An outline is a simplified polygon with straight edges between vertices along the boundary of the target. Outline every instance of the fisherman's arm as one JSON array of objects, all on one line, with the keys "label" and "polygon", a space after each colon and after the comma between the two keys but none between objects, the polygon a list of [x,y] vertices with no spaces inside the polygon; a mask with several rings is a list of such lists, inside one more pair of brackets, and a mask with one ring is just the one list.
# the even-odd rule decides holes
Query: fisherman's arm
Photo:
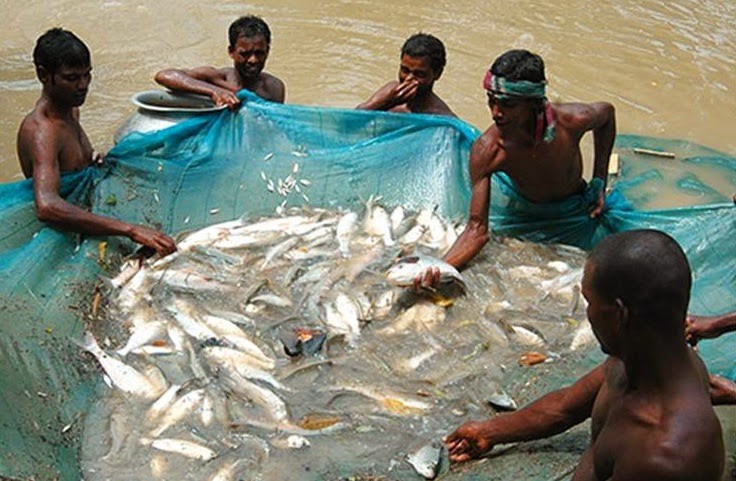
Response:
[{"label": "fisherman's arm", "polygon": [[[481,251],[490,238],[489,225],[490,194],[491,184],[490,176],[497,164],[496,159],[497,144],[493,144],[487,140],[487,134],[483,134],[474,143],[471,149],[469,166],[472,188],[468,223],[456,240],[443,257],[444,261],[459,269],[463,267]],[[414,289],[437,287],[440,282],[440,272],[438,268],[432,267],[417,275],[414,280]]]},{"label": "fisherman's arm", "polygon": [[133,241],[153,248],[162,256],[170,254],[176,250],[173,240],[161,232],[142,226],[133,225],[114,219],[93,214],[64,200],[59,194],[60,180],[60,171],[56,158],[58,154],[56,139],[45,130],[41,129],[35,135],[30,148],[30,154],[33,160],[33,180],[36,215],[39,220],[59,229],[92,235],[121,235],[129,237]]},{"label": "fisherman's arm", "polygon": [[389,110],[394,107],[405,103],[415,96],[417,89],[419,83],[415,80],[408,80],[401,83],[394,81],[388,83],[375,92],[370,98],[356,107],[356,109],[369,110]]},{"label": "fisherman's arm", "polygon": [[157,72],[154,78],[157,83],[172,90],[187,92],[209,96],[216,105],[226,105],[230,108],[233,108],[240,104],[240,101],[228,84],[225,73],[221,70],[213,67],[199,67],[192,69],[185,70],[177,69],[167,69]]},{"label": "fisherman's arm", "polygon": [[716,338],[728,332],[736,331],[736,311],[718,316],[702,316],[688,315],[686,319],[686,338],[690,344],[694,346],[701,339]]},{"label": "fisherman's arm", "polygon": [[612,152],[616,134],[616,129],[615,110],[613,105],[607,102],[599,102],[590,104],[585,107],[586,112],[584,116],[586,122],[584,127],[585,131],[592,130],[594,139],[594,156],[593,177],[597,177],[601,179],[603,183],[603,187],[596,205],[590,212],[591,217],[596,217],[601,214],[605,205],[605,195],[610,157]]},{"label": "fisherman's arm", "polygon": [[560,433],[582,422],[591,415],[593,405],[604,381],[606,364],[604,363],[587,374],[571,386],[550,393],[520,410],[512,413],[498,415],[486,421],[466,423],[445,438],[452,461],[459,462],[478,457],[489,451],[495,444],[525,441],[544,438]]},{"label": "fisherman's arm", "polygon": [[474,142],[470,153],[469,170],[472,187],[468,223],[456,241],[444,256],[443,260],[460,269],[476,256],[490,239],[489,217],[491,194],[491,174],[498,169],[498,144],[490,139],[487,133]]}]

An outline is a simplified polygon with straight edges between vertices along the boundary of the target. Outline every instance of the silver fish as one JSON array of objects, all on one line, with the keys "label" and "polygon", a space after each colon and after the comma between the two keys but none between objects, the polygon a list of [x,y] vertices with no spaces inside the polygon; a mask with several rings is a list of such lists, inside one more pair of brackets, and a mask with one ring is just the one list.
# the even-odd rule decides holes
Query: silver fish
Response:
[{"label": "silver fish", "polygon": [[159,439],[153,440],[146,438],[141,438],[140,442],[144,445],[149,445],[155,449],[167,452],[179,454],[187,457],[204,461],[208,461],[216,457],[217,453],[206,447],[188,440],[178,439]]},{"label": "silver fish", "polygon": [[462,276],[456,268],[449,264],[439,259],[430,256],[419,254],[404,257],[397,260],[389,269],[386,275],[389,282],[399,286],[405,287],[412,286],[415,277],[431,267],[437,267],[440,272],[440,283],[455,283],[460,286],[464,292],[466,288],[465,282]]},{"label": "silver fish", "polygon": [[151,436],[158,437],[171,426],[177,423],[195,410],[201,403],[205,394],[205,390],[201,388],[189,392],[178,399],[164,412],[158,425],[150,432]]},{"label": "silver fish", "polygon": [[512,411],[517,409],[517,404],[512,397],[502,390],[498,390],[490,395],[487,400],[489,404],[495,408],[502,410],[508,411]]},{"label": "silver fish", "polygon": [[83,342],[73,341],[81,347],[95,356],[102,367],[117,388],[125,392],[148,399],[154,398],[160,395],[166,389],[160,389],[159,383],[132,367],[117,359],[112,357],[102,350],[94,337],[90,332],[86,332],[84,338]]},{"label": "silver fish", "polygon": [[440,470],[444,445],[437,441],[432,441],[424,446],[414,453],[407,455],[406,459],[418,473],[426,479],[435,479]]}]

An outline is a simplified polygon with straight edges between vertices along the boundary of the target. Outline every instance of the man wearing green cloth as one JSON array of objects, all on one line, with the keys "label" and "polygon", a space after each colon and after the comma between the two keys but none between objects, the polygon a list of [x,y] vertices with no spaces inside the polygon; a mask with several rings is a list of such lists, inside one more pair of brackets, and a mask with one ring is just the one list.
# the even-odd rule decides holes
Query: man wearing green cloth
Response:
[{"label": "man wearing green cloth", "polygon": [[[491,193],[491,174],[495,173],[504,189],[512,191],[516,201],[509,204],[509,217],[520,216],[533,219],[537,208],[547,220],[546,224],[555,223],[548,214],[566,216],[572,204],[577,211],[584,207],[586,217],[596,218],[604,211],[608,165],[616,133],[614,107],[608,102],[551,104],[546,97],[546,83],[543,60],[537,55],[525,50],[509,50],[496,59],[487,73],[483,83],[494,123],[473,143],[470,156],[470,176],[472,184],[469,219],[465,229],[443,258],[457,268],[461,268],[478,254],[489,239],[489,217]],[[592,181],[588,185],[582,178],[583,166],[579,142],[588,131],[594,132],[594,168]],[[415,278],[415,287],[436,286],[439,282],[439,269],[431,268]],[[518,213],[512,209],[523,203]]]}]

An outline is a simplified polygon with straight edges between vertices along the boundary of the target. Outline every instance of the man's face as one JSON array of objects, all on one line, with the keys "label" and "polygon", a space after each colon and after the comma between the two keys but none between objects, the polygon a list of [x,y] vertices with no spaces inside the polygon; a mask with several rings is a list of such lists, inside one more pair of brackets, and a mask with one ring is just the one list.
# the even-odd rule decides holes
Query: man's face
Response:
[{"label": "man's face", "polygon": [[229,53],[234,62],[235,67],[243,79],[254,79],[258,77],[264,68],[269,51],[269,47],[264,37],[259,35],[251,38],[239,37],[233,47],[231,47]]},{"label": "man's face", "polygon": [[85,101],[91,81],[91,66],[83,67],[75,67],[61,66],[53,75],[41,67],[40,78],[49,94],[56,101],[74,107],[81,106]]},{"label": "man's face", "polygon": [[519,98],[518,99],[512,98],[499,99],[493,92],[487,92],[488,104],[494,123],[501,129],[514,125],[526,126],[529,116],[533,114],[534,110],[534,103],[532,100]]},{"label": "man's face", "polygon": [[399,73],[399,83],[407,81],[415,80],[418,84],[417,92],[427,92],[431,90],[434,82],[439,78],[439,74],[433,70],[427,57],[414,57],[407,55],[403,55],[401,59]]},{"label": "man's face", "polygon": [[595,267],[589,260],[585,266],[581,289],[581,292],[588,303],[586,313],[593,331],[600,344],[602,351],[607,354],[615,356],[621,352],[619,346],[621,341],[620,331],[621,313],[620,306],[615,302],[608,300],[597,292],[592,285],[592,279],[595,271]]}]

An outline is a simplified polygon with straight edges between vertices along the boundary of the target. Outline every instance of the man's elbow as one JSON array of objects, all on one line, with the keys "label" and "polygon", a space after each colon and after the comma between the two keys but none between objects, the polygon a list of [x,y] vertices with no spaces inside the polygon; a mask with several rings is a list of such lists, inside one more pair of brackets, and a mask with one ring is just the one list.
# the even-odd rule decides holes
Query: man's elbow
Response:
[{"label": "man's elbow", "polygon": [[58,221],[61,217],[61,210],[59,207],[58,203],[53,201],[37,200],[35,205],[36,207],[36,216],[39,221],[46,223],[53,223]]},{"label": "man's elbow", "polygon": [[172,80],[172,78],[176,75],[176,71],[172,69],[167,69],[159,71],[155,74],[154,79],[158,84],[164,85]]},{"label": "man's elbow", "polygon": [[479,222],[475,222],[471,221],[468,225],[468,233],[471,240],[476,245],[481,249],[490,239],[490,232],[488,226],[483,223]]}]

